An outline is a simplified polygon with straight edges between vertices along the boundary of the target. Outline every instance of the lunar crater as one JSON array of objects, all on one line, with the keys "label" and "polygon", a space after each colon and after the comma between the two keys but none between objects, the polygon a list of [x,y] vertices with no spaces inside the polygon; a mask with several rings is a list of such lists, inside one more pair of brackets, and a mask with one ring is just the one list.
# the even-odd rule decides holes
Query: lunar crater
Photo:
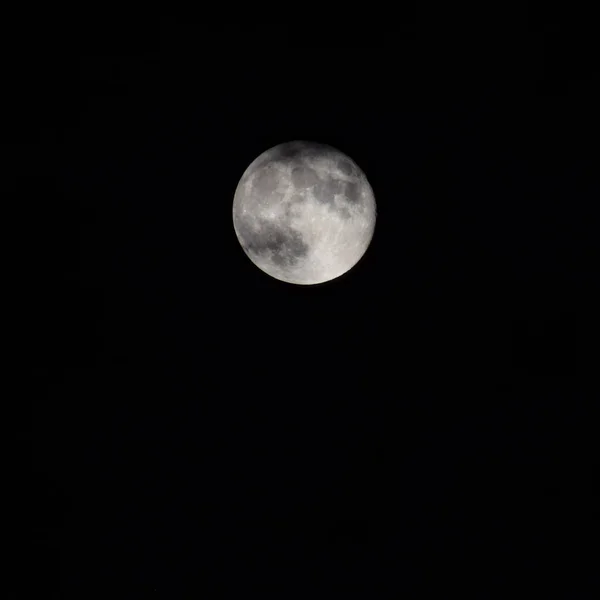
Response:
[{"label": "lunar crater", "polygon": [[263,257],[268,254],[273,262],[279,266],[290,266],[295,264],[308,253],[309,247],[303,238],[301,233],[289,226],[282,225],[281,223],[261,220],[255,229],[242,226],[240,230],[244,236],[242,245],[248,252],[254,255]]}]

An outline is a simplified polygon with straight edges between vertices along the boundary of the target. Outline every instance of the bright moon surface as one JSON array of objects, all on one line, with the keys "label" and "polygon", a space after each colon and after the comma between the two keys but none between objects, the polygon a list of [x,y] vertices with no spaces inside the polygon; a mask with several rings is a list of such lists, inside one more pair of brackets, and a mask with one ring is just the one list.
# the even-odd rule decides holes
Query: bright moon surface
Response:
[{"label": "bright moon surface", "polygon": [[266,151],[252,162],[242,176],[235,193],[233,205],[233,224],[238,239],[245,253],[258,268],[276,279],[290,283],[308,285],[321,283],[337,278],[352,268],[366,252],[373,236],[376,218],[376,205],[373,191],[363,172],[351,158],[331,146],[305,141],[295,141],[278,145]]}]

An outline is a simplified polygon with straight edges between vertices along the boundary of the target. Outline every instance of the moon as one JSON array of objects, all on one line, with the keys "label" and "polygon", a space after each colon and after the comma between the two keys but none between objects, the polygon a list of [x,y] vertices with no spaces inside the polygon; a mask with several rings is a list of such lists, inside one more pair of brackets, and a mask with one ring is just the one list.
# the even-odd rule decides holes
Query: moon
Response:
[{"label": "moon", "polygon": [[332,146],[310,141],[293,141],[277,145],[265,151],[252,162],[243,174],[236,189],[233,204],[233,224],[239,243],[254,265],[275,279],[293,284],[310,285],[322,283],[335,279],[352,269],[364,255],[373,237],[376,219],[376,204],[373,191],[364,173],[352,159]]}]

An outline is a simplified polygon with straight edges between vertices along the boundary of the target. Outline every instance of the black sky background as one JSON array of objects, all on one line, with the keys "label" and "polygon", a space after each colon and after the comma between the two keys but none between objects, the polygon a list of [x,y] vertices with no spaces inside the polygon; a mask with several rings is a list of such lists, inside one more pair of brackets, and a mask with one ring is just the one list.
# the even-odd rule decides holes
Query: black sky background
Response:
[{"label": "black sky background", "polygon": [[[83,29],[55,37],[33,72],[17,142],[17,193],[35,209],[36,243],[31,246],[33,288],[24,300],[31,331],[33,427],[21,435],[33,449],[33,489],[25,520],[32,528],[35,570],[23,579],[49,597],[113,593],[126,598],[255,595],[291,598],[354,593],[362,597],[429,597],[441,590],[481,598],[503,596],[517,584],[532,593],[548,584],[574,598],[592,597],[594,556],[584,551],[597,517],[591,382],[597,363],[597,125],[598,87],[585,20],[526,11],[483,19],[470,27],[461,16],[409,11],[387,27],[357,28],[356,20],[333,34],[326,27],[280,26],[275,44],[271,26],[237,23],[215,26],[165,18],[159,26]],[[373,242],[361,262],[342,278],[317,286],[294,286],[271,279],[251,264],[237,242],[231,220],[232,195],[245,167],[266,148],[293,139],[317,140],[338,147],[362,166],[375,192],[379,215]]]}]

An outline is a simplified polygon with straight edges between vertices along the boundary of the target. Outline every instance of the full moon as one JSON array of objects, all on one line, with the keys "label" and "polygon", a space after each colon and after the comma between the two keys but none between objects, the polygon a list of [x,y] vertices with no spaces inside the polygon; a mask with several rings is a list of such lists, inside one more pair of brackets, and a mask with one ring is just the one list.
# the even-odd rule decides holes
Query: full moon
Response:
[{"label": "full moon", "polygon": [[238,239],[245,253],[258,268],[276,279],[294,284],[309,285],[322,283],[337,278],[353,268],[366,252],[373,236],[376,218],[376,204],[372,189],[364,173],[354,161],[342,152],[328,145],[306,141],[295,141],[281,144],[267,150],[252,162],[241,177],[234,196],[233,207],[233,224]]}]

